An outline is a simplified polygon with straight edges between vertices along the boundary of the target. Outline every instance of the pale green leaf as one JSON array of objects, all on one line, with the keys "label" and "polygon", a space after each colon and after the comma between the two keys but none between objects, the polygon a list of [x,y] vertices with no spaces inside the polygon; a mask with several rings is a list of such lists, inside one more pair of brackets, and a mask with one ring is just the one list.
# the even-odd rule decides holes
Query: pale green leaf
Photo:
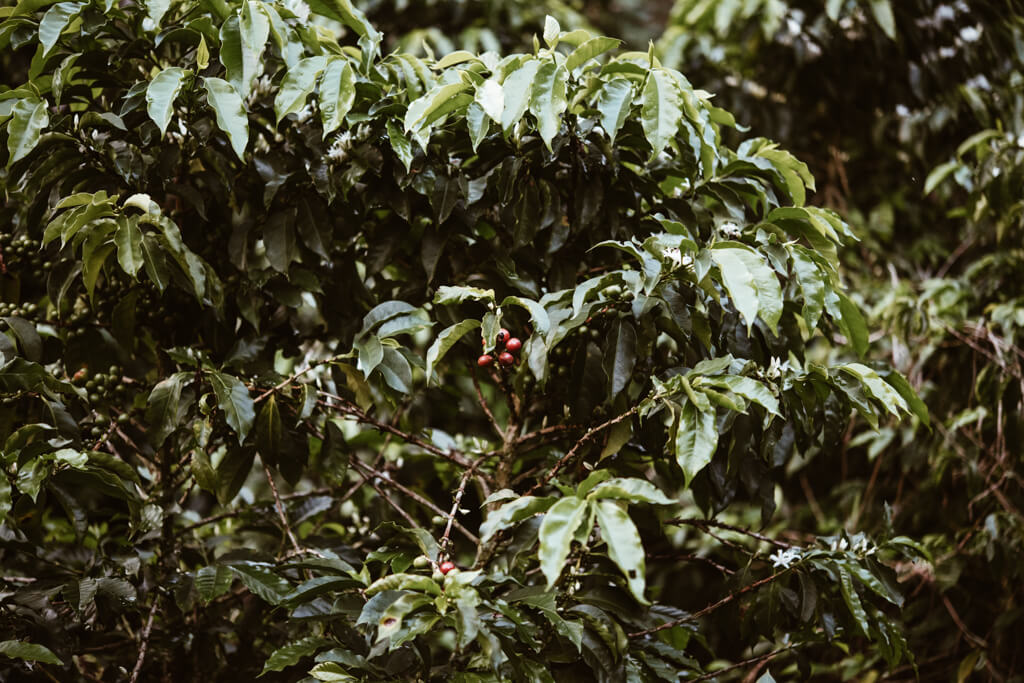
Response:
[{"label": "pale green leaf", "polygon": [[42,645],[16,640],[7,640],[0,642],[0,654],[13,659],[19,659],[27,661],[35,661],[58,666],[63,666],[63,661],[59,658],[50,650]]},{"label": "pale green leaf", "polygon": [[[325,139],[330,133],[339,128],[355,101],[355,72],[348,60],[340,59],[333,59],[324,70],[320,85],[320,108],[323,125],[323,135]],[[394,127],[389,119],[388,124],[389,135],[394,147],[394,135],[390,132]],[[405,157],[399,152],[400,156],[408,169]]]},{"label": "pale green leaf", "polygon": [[[282,82],[275,98],[274,109],[278,124],[285,117],[302,109],[308,97],[312,92],[320,75],[326,66],[326,58],[322,56],[303,58],[293,67],[289,69]],[[327,114],[323,113],[325,119]]]},{"label": "pale green leaf", "polygon": [[642,93],[641,123],[646,137],[652,149],[650,159],[656,157],[676,134],[682,114],[678,87],[674,78],[667,72],[661,69],[654,69],[649,72],[648,79]]},{"label": "pale green leaf", "polygon": [[551,142],[559,130],[562,120],[562,115],[567,107],[566,93],[568,73],[564,66],[559,66],[553,61],[545,61],[537,71],[533,85],[529,110],[537,120],[539,133],[546,146],[551,150]]},{"label": "pale green leaf", "polygon": [[534,80],[540,67],[540,62],[533,60],[528,60],[515,71],[507,76],[502,85],[504,93],[504,108],[501,120],[502,129],[508,134],[524,115],[530,103]]},{"label": "pale green leaf", "polygon": [[692,402],[686,402],[682,408],[675,440],[675,453],[677,461],[684,473],[684,486],[688,487],[694,476],[710,463],[716,449],[718,440],[718,433],[714,411],[701,411]]},{"label": "pale green leaf", "polygon": [[625,121],[631,108],[634,95],[632,82],[626,78],[613,78],[602,87],[597,107],[601,117],[601,125],[611,141],[614,142],[615,138]]},{"label": "pale green leaf", "polygon": [[247,388],[238,378],[228,374],[214,371],[209,373],[208,377],[219,405],[229,426],[234,430],[238,437],[239,444],[241,444],[252,427],[255,417],[254,404]]},{"label": "pale green leaf", "polygon": [[178,67],[170,67],[163,69],[149,84],[146,91],[147,112],[159,129],[163,137],[174,113],[174,103],[182,88],[186,78],[190,72]]},{"label": "pale green leaf", "polygon": [[217,125],[228,137],[232,147],[238,157],[243,160],[249,136],[249,130],[247,114],[242,99],[231,84],[221,79],[212,77],[203,79],[209,103],[216,115]]},{"label": "pale green leaf", "polygon": [[476,320],[463,320],[444,329],[430,346],[426,355],[426,374],[429,381],[437,364],[447,353],[465,334],[474,329],[480,327],[480,322]]},{"label": "pale green leaf", "polygon": [[34,99],[22,99],[17,102],[12,111],[12,118],[7,127],[9,159],[7,163],[8,167],[26,156],[35,147],[39,140],[41,132],[49,123],[49,119],[46,102]]},{"label": "pale green leaf", "polygon": [[626,577],[630,591],[640,604],[649,604],[644,596],[645,584],[645,556],[639,532],[622,504],[609,500],[597,500],[594,505],[602,537],[607,544],[609,557],[620,569]]},{"label": "pale green leaf", "polygon": [[573,495],[560,500],[550,507],[545,515],[539,531],[540,544],[538,554],[542,571],[547,580],[547,590],[551,589],[560,576],[576,530],[583,521],[587,511],[587,503]]}]

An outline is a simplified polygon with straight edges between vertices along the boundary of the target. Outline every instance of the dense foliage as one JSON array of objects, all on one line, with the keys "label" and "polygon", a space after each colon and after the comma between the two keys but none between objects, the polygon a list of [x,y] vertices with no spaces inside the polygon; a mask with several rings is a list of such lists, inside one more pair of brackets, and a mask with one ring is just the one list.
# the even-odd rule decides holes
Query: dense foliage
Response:
[{"label": "dense foliage", "polygon": [[[836,2],[810,9],[773,2],[677,2],[670,29],[651,50],[592,33],[615,25],[606,14],[512,2],[429,2],[405,15],[371,2],[360,12],[346,0],[130,3],[25,1],[0,10],[0,142],[4,149],[0,281],[5,335],[0,335],[1,536],[0,673],[77,680],[251,679],[288,680],[671,680],[767,673],[785,677],[916,671],[939,656],[1010,673],[1020,524],[1014,442],[1020,431],[1020,251],[989,249],[1020,236],[1018,136],[1020,107],[994,94],[1021,77],[1001,48],[961,57],[991,79],[993,99],[967,99],[936,74],[905,105],[892,90],[864,86],[873,108],[850,108],[851,90],[809,105],[814,69],[848,67],[851,52],[891,65],[910,39],[938,39],[920,19],[938,3]],[[892,175],[927,171],[957,155],[928,179],[943,197],[926,203]],[[1013,45],[1019,27],[993,10],[984,29]],[[961,112],[983,109],[995,131],[949,146],[974,131]],[[817,53],[788,37],[793,20],[812,26]],[[817,194],[810,169],[763,133],[785,141],[829,181]],[[869,119],[914,105],[900,132]],[[1000,605],[970,604],[993,581],[1006,583]],[[991,370],[974,377],[963,355],[979,353]],[[949,392],[945,381],[958,373],[976,392]],[[1006,613],[989,634],[977,622]],[[874,346],[869,327],[893,335]],[[894,138],[883,155],[874,134]],[[929,266],[939,278],[913,285]],[[930,403],[933,421],[904,373]]]}]

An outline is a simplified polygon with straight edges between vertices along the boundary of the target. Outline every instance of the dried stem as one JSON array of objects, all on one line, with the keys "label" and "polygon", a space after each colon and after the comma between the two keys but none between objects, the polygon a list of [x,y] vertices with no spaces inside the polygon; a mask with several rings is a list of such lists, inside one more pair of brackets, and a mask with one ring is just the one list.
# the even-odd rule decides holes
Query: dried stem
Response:
[{"label": "dried stem", "polygon": [[140,647],[138,657],[129,679],[130,683],[136,683],[141,672],[145,659],[155,614],[158,603],[158,598],[154,595],[154,601],[149,611],[146,623],[141,633]]}]

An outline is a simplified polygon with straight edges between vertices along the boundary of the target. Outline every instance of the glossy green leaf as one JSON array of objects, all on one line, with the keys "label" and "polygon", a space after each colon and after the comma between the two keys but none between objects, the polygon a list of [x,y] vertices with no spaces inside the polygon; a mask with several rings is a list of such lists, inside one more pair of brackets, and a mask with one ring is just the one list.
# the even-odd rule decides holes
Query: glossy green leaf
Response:
[{"label": "glossy green leaf", "polygon": [[652,69],[649,73],[642,95],[641,121],[645,135],[651,147],[650,159],[658,156],[677,132],[682,113],[678,88],[673,78],[663,69]]},{"label": "glossy green leaf", "polygon": [[169,67],[160,71],[152,80],[146,90],[147,113],[160,130],[162,136],[166,134],[166,130],[174,113],[174,104],[191,72],[179,67]]},{"label": "glossy green leaf", "polygon": [[574,496],[569,496],[558,501],[547,510],[539,531],[540,544],[538,554],[542,571],[547,581],[548,591],[552,588],[560,576],[576,530],[585,518],[588,507],[586,502]]},{"label": "glossy green leaf", "polygon": [[542,63],[535,76],[530,103],[530,112],[537,120],[539,133],[546,146],[551,150],[551,142],[557,134],[561,125],[562,115],[567,107],[566,93],[568,73],[565,67],[558,65],[553,60]]},{"label": "glossy green leaf", "polygon": [[[334,59],[329,62],[324,70],[320,83],[320,96],[319,100],[324,140],[331,133],[339,128],[355,102],[355,72],[348,60]],[[389,120],[388,125],[389,135],[394,143],[393,125]],[[405,161],[405,157],[399,152],[400,157]],[[406,163],[407,170],[410,164]]]},{"label": "glossy green leaf", "polygon": [[[326,65],[326,57],[318,56],[301,59],[294,67],[290,68],[282,81],[274,102],[274,109],[278,124],[285,117],[302,109],[305,105],[307,99],[315,87],[318,80]],[[323,96],[329,103],[337,108],[337,99],[331,101],[326,98],[336,93],[329,93]],[[321,113],[326,122],[329,113],[325,110]]]},{"label": "glossy green leaf", "polygon": [[157,384],[150,393],[147,403],[146,420],[149,426],[148,433],[151,443],[158,448],[172,432],[179,427],[187,411],[187,406],[181,404],[181,395],[183,387],[190,374],[182,372],[171,375]]},{"label": "glossy green leaf", "polygon": [[627,501],[635,503],[643,503],[661,505],[670,505],[676,502],[668,497],[655,485],[645,480],[632,477],[615,477],[598,484],[587,496],[588,499],[610,499]]},{"label": "glossy green leaf", "polygon": [[528,60],[512,73],[507,76],[502,85],[504,93],[503,101],[504,107],[501,122],[502,127],[506,134],[510,133],[512,129],[520,120],[528,109],[532,97],[533,83],[540,67],[540,62],[533,60]]},{"label": "glossy green leaf", "polygon": [[649,604],[644,596],[645,586],[645,554],[639,532],[622,504],[609,500],[597,500],[594,505],[602,537],[607,544],[609,556],[625,575],[631,594],[642,604]]},{"label": "glossy green leaf", "polygon": [[18,100],[12,111],[12,118],[7,126],[7,143],[9,155],[7,166],[21,160],[33,150],[38,142],[42,131],[49,123],[49,118],[46,102],[32,99]]},{"label": "glossy green leaf", "polygon": [[239,444],[243,442],[253,425],[255,414],[253,401],[246,386],[237,378],[228,374],[214,371],[208,374],[208,379],[227,422],[237,435]]},{"label": "glossy green leaf", "polygon": [[247,114],[242,99],[230,83],[221,79],[209,77],[203,80],[209,103],[215,112],[217,125],[228,137],[232,148],[237,156],[242,160],[248,142],[249,130]]},{"label": "glossy green leaf", "polygon": [[570,73],[574,71],[587,62],[610,50],[617,48],[621,44],[621,40],[601,36],[592,38],[584,42],[571,53],[566,60],[565,67]]},{"label": "glossy green leaf", "polygon": [[684,486],[688,487],[693,478],[710,462],[718,444],[718,431],[714,411],[701,411],[689,401],[682,408],[674,443],[676,459],[684,475]]},{"label": "glossy green leaf", "polygon": [[634,96],[633,83],[627,78],[613,78],[602,87],[597,107],[601,117],[601,126],[609,137],[610,141],[614,142],[618,132],[625,122],[631,108]]},{"label": "glossy green leaf", "polygon": [[433,375],[433,370],[437,364],[458,341],[467,333],[480,327],[480,322],[476,320],[464,320],[448,327],[439,334],[427,351],[426,358],[426,373],[429,380]]},{"label": "glossy green leaf", "polygon": [[0,654],[9,658],[27,661],[35,661],[58,666],[63,666],[64,662],[59,658],[50,650],[44,646],[39,644],[16,640],[5,640],[0,643]]}]

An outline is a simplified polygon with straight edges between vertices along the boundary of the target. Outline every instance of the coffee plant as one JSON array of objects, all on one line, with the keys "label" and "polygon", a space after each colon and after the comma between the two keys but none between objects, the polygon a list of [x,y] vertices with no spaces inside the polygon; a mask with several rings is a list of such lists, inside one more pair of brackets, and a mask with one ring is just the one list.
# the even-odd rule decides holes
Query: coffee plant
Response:
[{"label": "coffee plant", "polygon": [[835,670],[850,652],[869,654],[882,670],[917,666],[904,634],[897,568],[927,566],[931,553],[889,520],[871,534],[840,528],[821,535],[789,520],[804,495],[794,475],[807,460],[837,462],[853,414],[880,431],[903,419],[927,431],[928,411],[903,375],[871,354],[869,326],[846,286],[839,255],[858,238],[839,213],[807,203],[816,186],[809,168],[781,146],[745,127],[656,55],[548,18],[525,50],[386,51],[383,33],[348,1],[21,2],[0,9],[2,216],[0,391],[3,674],[13,680],[390,680],[698,680],[761,673],[791,678]]}]

